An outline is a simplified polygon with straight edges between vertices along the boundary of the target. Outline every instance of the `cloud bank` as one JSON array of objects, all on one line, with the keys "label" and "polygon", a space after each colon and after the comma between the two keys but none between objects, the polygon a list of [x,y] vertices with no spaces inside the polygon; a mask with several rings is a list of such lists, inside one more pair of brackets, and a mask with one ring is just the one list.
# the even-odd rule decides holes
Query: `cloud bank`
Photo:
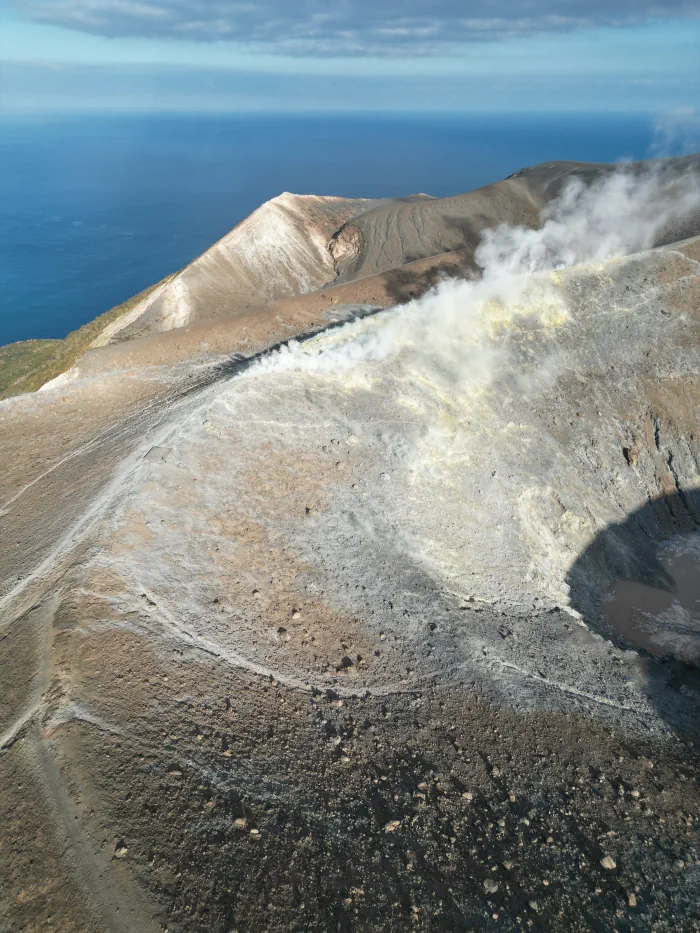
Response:
[{"label": "cloud bank", "polygon": [[200,41],[235,40],[277,53],[297,55],[325,55],[443,54],[460,43],[503,39],[515,36],[538,35],[585,27],[639,25],[653,18],[700,18],[700,9],[694,0],[546,0],[475,0],[466,5],[462,0],[305,0],[101,0],[15,0],[15,7],[31,19],[105,36],[167,37]]}]

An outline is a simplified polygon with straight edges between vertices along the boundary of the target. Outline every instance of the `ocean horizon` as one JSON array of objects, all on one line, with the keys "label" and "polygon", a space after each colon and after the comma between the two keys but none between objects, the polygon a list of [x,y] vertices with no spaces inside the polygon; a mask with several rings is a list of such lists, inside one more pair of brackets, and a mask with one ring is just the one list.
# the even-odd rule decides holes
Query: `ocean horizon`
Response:
[{"label": "ocean horizon", "polygon": [[527,165],[556,160],[603,162],[648,157],[654,138],[654,117],[640,114],[345,114],[341,115],[309,114],[104,114],[1,115],[0,121],[0,344],[38,338],[60,338],[190,262],[264,202],[282,192],[357,197],[393,197],[421,192],[439,197],[458,194],[498,180]]}]

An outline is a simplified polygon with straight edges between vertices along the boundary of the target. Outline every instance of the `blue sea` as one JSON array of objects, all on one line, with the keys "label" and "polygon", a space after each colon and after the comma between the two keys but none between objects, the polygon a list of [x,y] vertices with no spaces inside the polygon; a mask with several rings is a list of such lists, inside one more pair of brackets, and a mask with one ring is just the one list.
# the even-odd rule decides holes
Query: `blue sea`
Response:
[{"label": "blue sea", "polygon": [[635,115],[309,115],[120,115],[0,116],[0,344],[37,337],[60,337],[188,263],[263,202],[283,191],[363,197],[388,197],[424,192],[437,196],[456,194],[498,180],[527,165],[558,159],[598,161],[646,157],[652,138],[652,118]]}]

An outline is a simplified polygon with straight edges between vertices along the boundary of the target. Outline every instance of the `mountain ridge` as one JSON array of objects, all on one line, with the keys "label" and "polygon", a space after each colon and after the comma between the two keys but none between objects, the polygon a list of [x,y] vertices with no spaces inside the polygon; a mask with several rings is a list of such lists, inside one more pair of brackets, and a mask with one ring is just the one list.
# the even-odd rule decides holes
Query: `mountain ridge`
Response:
[{"label": "mountain ridge", "polygon": [[[436,254],[455,208],[422,200],[376,205],[343,222],[363,229],[348,265],[362,256],[372,274],[218,315],[92,349],[53,384],[0,402],[0,864],[2,920],[13,930],[69,933],[371,931],[424,933],[625,930],[690,931],[696,924],[700,842],[700,615],[679,605],[626,627],[608,614],[611,590],[620,580],[672,594],[664,561],[671,545],[697,562],[700,546],[700,237],[671,239],[699,222],[700,188],[693,174],[667,196],[656,186],[594,185],[545,211],[536,226],[485,228],[480,245]],[[327,250],[343,205],[324,209],[315,244]],[[422,238],[424,257],[389,269],[390,263]],[[337,267],[304,246],[298,254],[315,269]],[[526,184],[516,180],[498,191],[518,191],[510,211],[520,213]],[[559,166],[532,183],[558,185],[570,169]],[[473,237],[476,212],[463,210],[461,237]]]},{"label": "mountain ridge", "polygon": [[[85,347],[82,336],[72,340],[79,353],[64,353],[61,346],[41,346],[37,357],[16,347],[14,368],[0,397],[8,397],[28,385],[37,389],[42,370],[58,377],[94,350],[210,323],[216,353],[225,352],[225,322],[281,301],[293,302],[304,295],[317,294],[309,303],[322,310],[338,303],[385,306],[417,297],[445,275],[478,275],[473,256],[483,230],[504,223],[536,228],[542,208],[558,195],[564,182],[576,176],[587,184],[615,171],[640,172],[648,163],[613,165],[570,162],[549,162],[519,170],[508,178],[461,195],[438,199],[424,193],[391,199],[364,199],[283,193],[262,205],[185,268],[110,313],[111,320]],[[700,171],[700,157],[690,156],[652,162],[677,172]],[[694,220],[683,230],[670,231],[665,240],[688,238],[700,231],[700,221]],[[207,355],[206,336],[197,346],[187,337],[194,355]],[[358,285],[333,294],[331,288]],[[62,370],[54,357],[68,361]],[[108,358],[116,359],[119,354],[112,351]]]}]

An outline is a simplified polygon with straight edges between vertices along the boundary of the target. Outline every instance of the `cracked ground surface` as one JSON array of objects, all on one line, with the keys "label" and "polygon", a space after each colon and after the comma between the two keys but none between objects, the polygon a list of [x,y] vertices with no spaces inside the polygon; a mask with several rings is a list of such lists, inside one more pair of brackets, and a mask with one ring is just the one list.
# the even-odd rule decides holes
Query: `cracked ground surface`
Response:
[{"label": "cracked ground surface", "polygon": [[453,352],[463,361],[474,332],[458,333],[435,368],[408,348],[387,361],[356,356],[354,349],[396,327],[400,308],[321,333],[299,348],[222,368],[198,364],[101,374],[2,407],[5,456],[0,652],[4,692],[0,723],[0,929],[75,931],[557,930],[680,931],[699,929],[697,673],[678,658],[637,651],[607,625],[599,607],[612,582],[624,575],[654,582],[658,547],[676,534],[695,534],[700,520],[699,384],[700,247],[694,242],[545,277],[515,314],[501,308],[477,344],[495,363],[487,372],[474,361],[459,380],[448,364]]}]

